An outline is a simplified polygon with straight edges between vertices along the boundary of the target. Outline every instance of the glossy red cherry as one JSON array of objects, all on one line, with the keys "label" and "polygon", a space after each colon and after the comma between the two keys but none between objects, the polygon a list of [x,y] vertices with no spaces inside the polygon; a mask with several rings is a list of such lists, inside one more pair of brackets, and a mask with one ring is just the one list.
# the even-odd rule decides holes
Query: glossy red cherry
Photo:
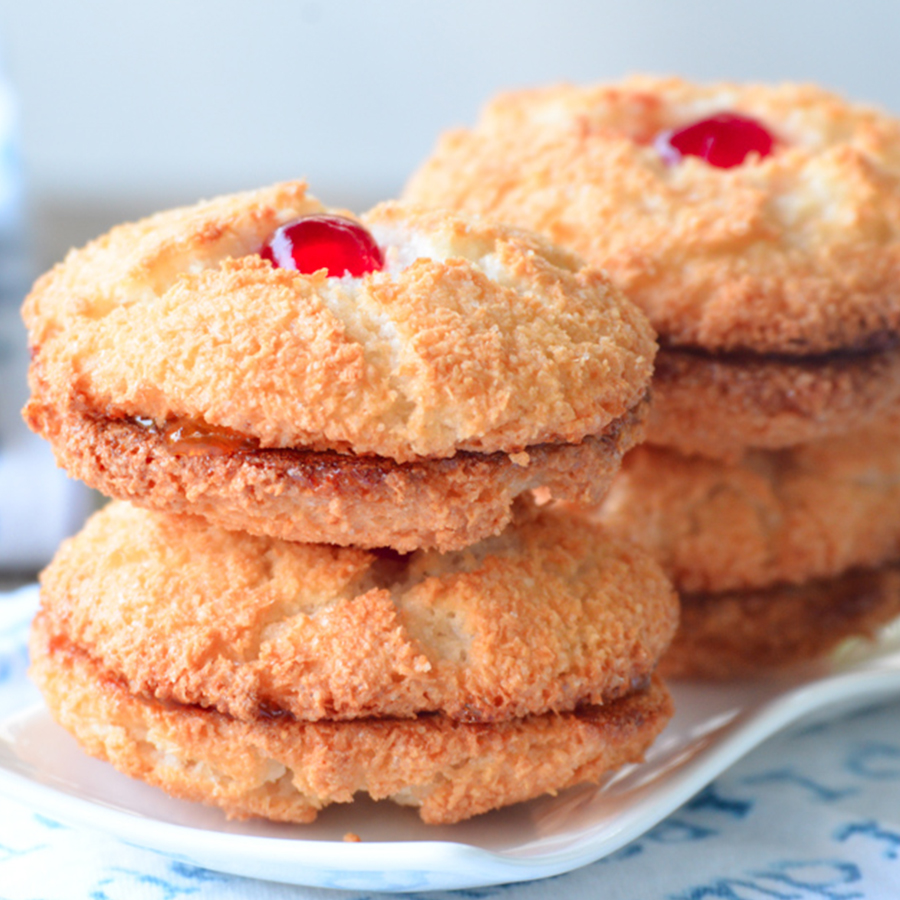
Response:
[{"label": "glossy red cherry", "polygon": [[383,268],[384,258],[381,250],[370,233],[358,222],[341,216],[322,214],[303,217],[278,228],[260,250],[260,255],[277,267],[293,269],[307,275],[325,268],[329,275],[338,277],[348,274],[355,277]]},{"label": "glossy red cherry", "polygon": [[771,134],[754,119],[731,113],[722,113],[677,130],[664,132],[656,138],[656,148],[667,163],[677,163],[686,155],[698,157],[718,168],[730,168],[742,164],[750,153],[755,153],[764,158],[772,152],[774,140]]}]

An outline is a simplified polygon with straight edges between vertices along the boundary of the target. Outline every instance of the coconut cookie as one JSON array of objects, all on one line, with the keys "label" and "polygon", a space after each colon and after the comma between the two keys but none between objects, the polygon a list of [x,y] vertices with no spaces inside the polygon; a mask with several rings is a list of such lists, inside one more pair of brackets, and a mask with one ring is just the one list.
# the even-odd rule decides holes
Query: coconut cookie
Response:
[{"label": "coconut cookie", "polygon": [[[833,433],[833,423],[853,402],[846,389],[859,385],[858,405],[870,422],[886,407],[898,411],[894,380],[884,380],[887,398],[879,401],[871,377],[879,369],[896,374],[900,303],[895,287],[900,269],[900,121],[809,85],[698,85],[672,78],[635,77],[616,84],[581,88],[565,85],[501,95],[488,105],[475,128],[447,133],[404,191],[410,201],[480,213],[541,232],[600,266],[649,316],[666,351],[707,354],[709,364],[676,356],[673,366],[689,366],[700,396],[722,393],[722,366],[752,358],[758,362],[755,386],[744,382],[724,387],[750,406],[743,418],[723,407],[694,402],[680,432],[677,426],[688,400],[682,392],[673,411],[663,391],[647,439],[723,456],[747,446],[783,446]],[[798,365],[805,366],[806,395],[796,409],[790,383]],[[790,413],[766,428],[758,417],[760,403]],[[700,446],[690,446],[694,424],[706,435]]]},{"label": "coconut cookie", "polygon": [[440,714],[408,719],[369,719],[347,722],[305,722],[286,716],[239,720],[201,707],[162,702],[129,692],[123,681],[111,676],[82,649],[57,636],[39,619],[31,637],[32,672],[55,718],[75,735],[87,752],[177,797],[222,807],[231,818],[261,816],[278,821],[311,822],[327,804],[351,802],[357,791],[417,808],[427,823],[452,823],[486,811],[580,783],[597,781],[622,764],[638,761],[671,715],[671,703],[660,681],[605,706],[586,706],[572,713],[531,716],[495,724],[464,724]]},{"label": "coconut cookie", "polygon": [[647,555],[561,512],[541,511],[496,536],[449,555],[423,550],[408,555],[287,542],[212,528],[198,519],[178,518],[114,501],[93,517],[80,534],[64,544],[41,578],[42,618],[51,633],[77,647],[139,697],[212,708],[240,721],[286,716],[319,721],[439,713],[449,719],[472,722],[495,722],[523,716],[572,711],[582,704],[604,704],[628,694],[648,679],[677,627],[677,598],[657,565]]},{"label": "coconut cookie", "polygon": [[[648,322],[600,273],[584,268],[576,257],[522,231],[389,203],[357,221],[326,213],[299,182],[220,199],[117,228],[68,258],[38,282],[22,309],[30,334],[32,396],[24,415],[31,426],[50,440],[62,466],[111,496],[177,512],[194,511],[213,523],[287,539],[373,546],[456,548],[500,530],[509,520],[513,497],[539,486],[560,497],[601,493],[622,452],[637,439],[656,346]],[[483,494],[486,507],[471,516],[446,509]]]},{"label": "coconut cookie", "polygon": [[831,579],[818,579],[796,585],[781,585],[763,589],[715,594],[682,594],[682,626],[660,665],[659,673],[672,678],[724,679],[756,676],[802,662],[822,658],[850,638],[870,638],[879,628],[900,617],[900,567],[895,563],[871,569],[853,569]]},{"label": "coconut cookie", "polygon": [[834,577],[854,567],[875,567],[900,557],[900,424],[876,426],[780,451],[748,451],[738,462],[730,463],[698,457],[687,457],[661,447],[641,446],[627,456],[621,473],[596,517],[616,535],[635,541],[657,559],[681,593],[736,591]]}]

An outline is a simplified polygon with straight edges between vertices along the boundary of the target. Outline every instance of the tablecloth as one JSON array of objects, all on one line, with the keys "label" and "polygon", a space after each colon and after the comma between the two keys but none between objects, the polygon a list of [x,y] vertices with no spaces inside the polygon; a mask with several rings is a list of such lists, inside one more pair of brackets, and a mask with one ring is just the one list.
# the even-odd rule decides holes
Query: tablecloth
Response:
[{"label": "tablecloth", "polygon": [[[557,898],[620,900],[815,900],[847,900],[900,897],[900,702],[857,711],[813,726],[799,727],[768,740],[658,826],[607,858],[556,878],[510,885],[404,895],[416,897],[504,898],[510,900]],[[0,900],[172,900],[186,896],[195,900],[303,900],[325,898],[362,900],[373,895],[370,891],[339,891],[283,885],[237,877],[199,868],[73,825],[59,823],[0,795]],[[36,600],[33,588],[0,597],[0,719],[38,695],[27,679],[26,627]]]}]

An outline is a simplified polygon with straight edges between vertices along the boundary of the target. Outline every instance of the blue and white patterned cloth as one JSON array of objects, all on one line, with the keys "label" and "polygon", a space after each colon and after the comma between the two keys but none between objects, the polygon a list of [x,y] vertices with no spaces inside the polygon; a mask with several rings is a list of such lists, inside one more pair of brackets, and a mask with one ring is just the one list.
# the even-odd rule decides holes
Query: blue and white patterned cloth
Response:
[{"label": "blue and white patterned cloth", "polygon": [[[554,879],[514,885],[401,896],[412,897],[603,900],[883,900],[900,897],[900,704],[891,704],[791,732],[768,741],[653,830],[606,859]],[[78,828],[60,824],[0,796],[0,900],[303,900],[325,898],[362,900],[374,894],[287,886],[231,876],[203,869]],[[38,696],[27,680],[26,634],[36,595],[32,589],[0,597],[0,719]]]}]

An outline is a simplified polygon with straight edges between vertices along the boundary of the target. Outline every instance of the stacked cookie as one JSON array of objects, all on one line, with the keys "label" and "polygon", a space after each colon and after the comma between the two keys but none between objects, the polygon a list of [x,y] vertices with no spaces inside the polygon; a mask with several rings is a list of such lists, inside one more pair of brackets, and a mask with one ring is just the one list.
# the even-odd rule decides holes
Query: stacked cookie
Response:
[{"label": "stacked cookie", "polygon": [[503,95],[490,104],[475,129],[449,133],[407,187],[408,200],[481,213],[539,231],[599,264],[646,311],[660,338],[647,443],[631,455],[598,518],[650,549],[671,575],[682,596],[683,624],[665,665],[671,673],[721,676],[753,672],[826,653],[849,634],[866,634],[900,613],[896,564],[900,559],[900,521],[895,513],[900,438],[900,296],[900,122],[811,86],[695,85],[676,79],[636,77],[615,85],[581,88],[562,86]]},{"label": "stacked cookie", "polygon": [[534,235],[387,203],[359,221],[331,214],[294,182],[174,211],[119,228],[70,257],[37,283],[23,308],[32,344],[31,393],[25,419],[50,441],[63,467],[115,498],[66,544],[42,576],[41,607],[32,632],[33,673],[54,715],[92,754],[177,796],[217,804],[229,814],[302,822],[361,791],[416,807],[427,822],[450,822],[602,775],[640,757],[671,714],[669,698],[653,671],[675,628],[678,606],[664,575],[648,556],[532,496],[597,503],[641,431],[654,348],[649,324],[602,276]]}]

